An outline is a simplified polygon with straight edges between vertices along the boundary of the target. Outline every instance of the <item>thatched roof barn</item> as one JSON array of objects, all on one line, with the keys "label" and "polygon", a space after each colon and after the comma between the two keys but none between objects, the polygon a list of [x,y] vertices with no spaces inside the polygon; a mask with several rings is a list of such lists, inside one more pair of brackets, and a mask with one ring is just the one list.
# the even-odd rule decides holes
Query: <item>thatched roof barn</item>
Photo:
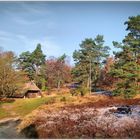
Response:
[{"label": "thatched roof barn", "polygon": [[25,96],[24,97],[30,98],[41,97],[41,91],[33,81],[30,82],[25,84],[24,90],[24,94]]}]

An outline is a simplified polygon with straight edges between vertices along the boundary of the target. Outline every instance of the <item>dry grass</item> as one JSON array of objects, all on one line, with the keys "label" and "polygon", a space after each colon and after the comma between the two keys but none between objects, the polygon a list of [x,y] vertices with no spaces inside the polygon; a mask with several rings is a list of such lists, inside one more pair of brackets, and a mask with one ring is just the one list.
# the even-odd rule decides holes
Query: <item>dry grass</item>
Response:
[{"label": "dry grass", "polygon": [[[139,129],[138,123],[133,123],[133,119],[132,121],[130,118],[130,123],[121,122],[122,121],[127,121],[125,120],[117,120],[116,117],[112,116],[108,116],[105,113],[101,120],[98,117],[97,111],[96,113],[97,108],[116,105],[123,105],[123,104],[127,105],[140,104],[140,99],[131,99],[127,100],[119,98],[112,98],[105,96],[98,95],[100,96],[98,96],[94,95],[96,96],[74,97],[70,97],[73,99],[67,102],[58,102],[58,101],[52,104],[43,105],[41,106],[23,119],[22,123],[19,125],[18,130],[21,131],[33,124],[35,128],[39,135],[39,138],[97,138],[111,138],[109,137],[118,138],[127,138],[127,132],[131,137],[138,138],[140,137],[139,133],[140,131],[136,132],[137,128]],[[119,125],[115,125],[120,122],[122,123],[121,124],[123,128],[119,127]],[[130,129],[133,129],[133,133],[131,133]],[[114,128],[112,129],[113,124],[114,124]],[[123,133],[120,133],[122,129]],[[99,121],[97,124],[97,120]]]},{"label": "dry grass", "polygon": [[[68,137],[71,138],[79,138],[74,136],[79,135],[82,137],[86,136],[90,135],[90,138],[95,137],[100,137],[101,133],[107,134],[108,129],[111,133],[110,127],[103,132],[98,131],[97,133],[95,129],[96,128],[95,123],[91,124],[90,121],[94,122],[96,118],[92,119],[93,116],[96,115],[96,108],[111,106],[118,105],[131,105],[140,104],[140,98],[130,99],[129,100],[123,99],[119,97],[111,97],[103,95],[87,95],[83,97],[77,96],[71,96],[71,95],[68,90],[64,89],[60,91],[54,90],[51,95],[47,95],[43,98],[36,99],[18,100],[16,102],[7,104],[13,105],[13,109],[16,113],[21,115],[24,117],[22,122],[18,127],[18,131],[22,131],[23,129],[29,127],[27,126],[35,125],[35,126],[40,134],[40,138],[51,138],[56,135],[56,138],[63,138],[61,137],[68,138],[63,135],[63,129],[69,127],[68,132],[72,131],[72,133],[70,133]],[[80,115],[80,119],[78,122],[74,122],[70,119],[65,116],[68,112],[68,116],[74,115],[76,112]],[[53,124],[50,128],[46,127],[45,125],[42,129],[39,129],[40,126],[45,124],[48,120],[48,119],[49,114],[50,116],[48,121],[53,120]],[[86,122],[90,125],[83,124],[83,128],[80,126],[85,119],[85,118],[89,118],[88,122]],[[89,110],[90,112],[90,108],[92,111],[92,115],[84,115],[81,113],[86,112]],[[99,130],[103,131],[102,130],[102,125],[101,123]],[[50,129],[51,133],[45,131],[49,129]],[[113,136],[114,135],[115,127],[113,131],[112,129]],[[106,126],[111,126],[108,124],[103,124]],[[135,132],[136,127],[134,126],[133,128]],[[119,130],[116,137],[120,134]],[[108,133],[109,136],[110,134],[113,138],[112,134]],[[73,129],[73,127],[75,127],[78,129]],[[63,117],[63,111],[65,112]],[[63,126],[63,124],[65,120],[65,124]],[[80,135],[84,133],[84,136]],[[56,116],[59,114],[58,118]],[[93,129],[91,131],[91,128],[95,128]],[[61,121],[59,122],[60,117]],[[58,124],[54,123],[57,122]],[[131,129],[130,125],[129,128]],[[73,131],[75,130],[76,132]]]},{"label": "dry grass", "polygon": [[[38,114],[41,115],[41,112],[47,112],[58,111],[63,108],[67,107],[68,108],[74,109],[74,108],[91,107],[97,108],[102,107],[117,105],[127,105],[140,104],[140,99],[123,99],[119,97],[110,97],[103,95],[88,95],[83,97],[77,96],[71,96],[70,94],[60,95],[53,94],[52,98],[53,97],[56,97],[54,102],[51,103],[51,102],[47,104],[43,104],[40,106],[30,114],[26,116],[23,120],[23,121],[19,127],[19,131],[20,130],[27,126],[35,121]],[[61,101],[62,97],[63,99],[65,96],[65,101]]]},{"label": "dry grass", "polygon": [[[128,101],[120,98],[121,97],[114,97],[111,98],[107,96],[103,95],[87,95],[83,97],[77,96],[73,96],[69,93],[69,89],[67,89],[65,88],[58,92],[57,89],[55,89],[51,91],[51,95],[46,95],[45,93],[43,98],[25,99],[16,99],[16,101],[14,102],[8,103],[4,103],[0,105],[0,119],[7,117],[25,116],[27,115],[39,107],[42,109],[46,109],[45,108],[54,110],[63,106],[68,106],[86,104],[91,104],[97,107],[109,105],[115,103],[128,102],[133,102],[132,99],[128,100]],[[140,98],[140,94],[135,97],[135,102],[137,102],[138,103]]]},{"label": "dry grass", "polygon": [[[53,111],[59,111],[61,108],[66,107],[73,107],[71,108],[75,107],[86,106],[84,105],[95,103],[102,100],[106,100],[110,98],[106,96],[100,96],[102,95],[96,96],[97,95],[93,96],[90,96],[90,95],[82,97],[78,96],[71,96],[70,94],[66,94],[62,96],[57,96],[56,100],[52,104],[48,103],[50,104],[45,104],[38,107],[39,108],[35,110],[30,114],[24,117],[22,122],[19,126],[18,129],[19,131],[28,126],[36,121],[36,117],[37,117],[39,113],[40,116],[44,114],[40,114],[44,112],[49,112],[51,113]],[[60,99],[64,97],[66,97],[66,101],[61,101]],[[53,97],[55,97],[54,95]]]},{"label": "dry grass", "polygon": [[0,119],[11,117],[15,117],[18,116],[23,117],[30,113],[34,110],[38,108],[40,106],[44,104],[50,104],[55,101],[55,98],[57,98],[53,96],[49,96],[47,97],[40,98],[24,99],[17,99],[13,102],[9,103],[4,103],[0,105]]},{"label": "dry grass", "polygon": [[138,94],[133,98],[136,99],[140,99],[140,94]]}]

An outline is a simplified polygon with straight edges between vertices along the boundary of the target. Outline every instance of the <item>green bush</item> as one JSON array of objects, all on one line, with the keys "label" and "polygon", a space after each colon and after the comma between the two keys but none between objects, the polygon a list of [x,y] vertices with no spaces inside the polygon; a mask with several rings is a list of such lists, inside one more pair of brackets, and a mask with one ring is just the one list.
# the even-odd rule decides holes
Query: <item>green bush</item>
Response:
[{"label": "green bush", "polygon": [[88,91],[88,88],[84,87],[81,86],[81,87],[75,89],[71,89],[70,92],[72,95],[73,96],[79,96],[77,95],[83,96],[88,93],[89,89]]},{"label": "green bush", "polygon": [[76,96],[80,94],[80,92],[78,88],[76,89],[71,89],[70,92],[72,96]]},{"label": "green bush", "polygon": [[81,97],[82,96],[83,96],[88,93],[89,89],[88,91],[88,88],[84,87],[80,87],[79,89]]},{"label": "green bush", "polygon": [[66,101],[66,97],[64,95],[60,100],[61,102],[65,102]]}]

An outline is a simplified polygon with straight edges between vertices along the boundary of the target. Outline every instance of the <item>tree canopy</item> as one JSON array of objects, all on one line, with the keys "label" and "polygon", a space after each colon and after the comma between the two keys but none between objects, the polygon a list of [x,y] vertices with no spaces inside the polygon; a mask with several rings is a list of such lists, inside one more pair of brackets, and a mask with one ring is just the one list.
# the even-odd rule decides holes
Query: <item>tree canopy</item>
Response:
[{"label": "tree canopy", "polygon": [[16,95],[17,94],[21,94],[21,90],[23,87],[26,81],[28,80],[25,73],[17,70],[15,69],[17,64],[16,62],[16,58],[13,52],[2,52],[1,50],[0,55],[0,97],[11,97]]},{"label": "tree canopy", "polygon": [[48,86],[52,88],[58,88],[59,91],[60,87],[62,87],[62,85],[71,81],[71,68],[66,62],[66,60],[67,56],[65,54],[57,58],[51,58],[46,61],[45,71],[45,75],[47,83]]},{"label": "tree canopy", "polygon": [[37,44],[37,47],[36,48],[32,53],[28,51],[24,52],[20,54],[18,59],[19,61],[19,68],[23,71],[25,71],[30,79],[30,80],[34,80],[37,85],[41,88],[42,88],[42,84],[44,84],[44,80],[46,80],[42,77],[41,72],[41,68],[45,63],[45,57],[46,57],[43,53],[41,49],[41,44]]},{"label": "tree canopy", "polygon": [[[102,35],[97,35],[95,39],[89,38],[85,39],[80,45],[80,50],[75,50],[74,54],[73,52],[73,57],[75,62],[75,66],[72,73],[73,73],[74,77],[77,82],[82,82],[82,84],[88,87],[92,83],[96,86],[100,72],[100,69],[102,65],[104,60],[109,54],[109,47],[104,45],[104,40]],[[91,83],[90,81],[91,79]]]},{"label": "tree canopy", "polygon": [[124,23],[127,25],[127,29],[125,29],[129,32],[127,36],[123,39],[122,43],[114,42],[113,41],[114,46],[121,49],[121,51],[115,53],[116,62],[112,70],[112,76],[116,77],[120,79],[118,83],[117,82],[117,87],[114,91],[115,94],[118,95],[122,95],[127,98],[132,97],[140,91],[140,83],[139,85],[140,79],[140,65],[139,61],[140,57],[140,16],[135,16],[137,17],[129,17],[129,20],[126,22]]},{"label": "tree canopy", "polygon": [[66,63],[67,55],[65,54],[59,57],[51,59],[46,59],[46,57],[43,53],[41,46],[42,45],[38,43],[34,51],[30,52],[29,51],[23,52],[19,55],[18,60],[15,56],[13,52],[4,52],[0,51],[0,96],[11,96],[18,92],[21,87],[25,82],[27,76],[30,80],[34,80],[37,85],[44,91],[47,87],[60,89],[65,83],[69,83],[72,81],[80,83],[80,88],[84,91],[83,87],[87,87],[87,89],[93,87],[96,89],[96,87],[104,88],[113,90],[114,95],[122,96],[126,98],[130,98],[139,93],[140,89],[140,15],[136,16],[128,17],[128,21],[125,22],[127,34],[121,43],[114,41],[113,42],[114,47],[118,48],[120,50],[115,52],[113,57],[109,57],[109,51],[110,49],[107,45],[106,47],[103,35],[97,35],[94,39],[90,38],[85,38],[80,44],[80,49],[73,52],[73,57],[75,64],[73,68],[68,64]]}]

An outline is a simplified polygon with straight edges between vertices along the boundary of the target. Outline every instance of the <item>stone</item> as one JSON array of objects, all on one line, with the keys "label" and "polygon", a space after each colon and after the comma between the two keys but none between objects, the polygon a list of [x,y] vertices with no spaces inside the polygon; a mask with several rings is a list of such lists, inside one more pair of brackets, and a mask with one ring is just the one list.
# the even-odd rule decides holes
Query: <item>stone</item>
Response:
[{"label": "stone", "polygon": [[131,114],[132,112],[132,111],[130,106],[120,106],[122,107],[118,107],[116,111],[116,113],[123,114]]}]

